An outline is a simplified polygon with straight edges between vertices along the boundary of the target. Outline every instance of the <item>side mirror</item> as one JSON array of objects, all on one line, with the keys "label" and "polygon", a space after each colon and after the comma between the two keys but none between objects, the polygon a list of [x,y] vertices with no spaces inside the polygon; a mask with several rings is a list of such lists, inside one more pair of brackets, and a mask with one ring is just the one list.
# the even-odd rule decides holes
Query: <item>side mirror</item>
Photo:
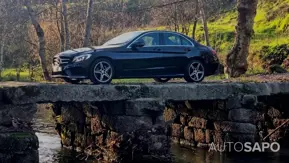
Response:
[{"label": "side mirror", "polygon": [[135,42],[130,46],[133,48],[133,49],[143,47],[145,46],[145,42],[143,40],[139,40]]}]

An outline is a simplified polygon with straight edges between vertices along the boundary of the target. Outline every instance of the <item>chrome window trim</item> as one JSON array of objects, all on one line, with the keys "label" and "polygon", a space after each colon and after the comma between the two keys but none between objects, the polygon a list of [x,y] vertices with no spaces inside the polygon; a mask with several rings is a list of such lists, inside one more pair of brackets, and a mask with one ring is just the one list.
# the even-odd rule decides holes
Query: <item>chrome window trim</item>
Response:
[{"label": "chrome window trim", "polygon": [[[128,45],[127,48],[131,48],[131,45],[139,39],[144,36],[150,34],[155,33],[159,34],[159,32],[154,32],[156,31],[152,32],[149,32],[142,34],[136,38],[133,42]],[[151,46],[143,46],[146,47],[150,47],[157,46],[161,46],[159,45],[153,45]],[[160,38],[159,37],[159,39],[160,39]]]},{"label": "chrome window trim", "polygon": [[195,47],[194,43],[192,41],[178,33],[172,32],[158,32],[154,31],[152,32],[148,32],[144,34],[142,34],[139,36],[131,43],[127,46],[128,49],[132,47],[130,46],[140,38],[148,34],[157,33],[159,34],[164,33],[162,34],[167,33],[174,34],[179,36],[185,39],[191,43],[191,45],[160,45],[144,46],[145,47],[163,47],[161,46],[169,47],[177,47],[175,46],[179,47],[177,46],[181,47],[179,46],[191,47]]},{"label": "chrome window trim", "polygon": [[182,38],[183,38],[191,43],[191,45],[164,45],[167,46],[187,46],[192,47],[190,46],[195,47],[194,43],[190,40],[182,35],[178,33],[170,32],[162,32],[164,33],[168,33],[177,35]]}]

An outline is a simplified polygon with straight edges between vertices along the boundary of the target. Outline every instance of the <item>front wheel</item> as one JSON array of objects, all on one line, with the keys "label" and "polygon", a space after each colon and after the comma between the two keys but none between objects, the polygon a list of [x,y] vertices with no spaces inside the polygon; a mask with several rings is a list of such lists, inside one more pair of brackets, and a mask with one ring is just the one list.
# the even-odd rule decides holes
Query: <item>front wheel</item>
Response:
[{"label": "front wheel", "polygon": [[90,72],[90,80],[95,84],[109,84],[112,80],[114,73],[114,69],[112,64],[109,60],[105,59],[99,59],[94,62]]},{"label": "front wheel", "polygon": [[171,78],[154,78],[155,81],[159,83],[165,83],[171,80]]},{"label": "front wheel", "polygon": [[185,71],[185,77],[184,77],[187,82],[200,82],[204,79],[205,75],[205,67],[203,63],[201,61],[197,60],[194,60],[190,62],[187,67]]}]

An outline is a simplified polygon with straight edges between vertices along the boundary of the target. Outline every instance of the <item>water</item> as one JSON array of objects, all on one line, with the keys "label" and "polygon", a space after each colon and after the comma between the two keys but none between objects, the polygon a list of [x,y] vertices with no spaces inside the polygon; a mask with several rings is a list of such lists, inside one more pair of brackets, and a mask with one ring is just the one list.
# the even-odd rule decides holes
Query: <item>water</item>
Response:
[{"label": "water", "polygon": [[[224,154],[208,152],[208,150],[198,149],[193,150],[191,149],[182,148],[176,145],[172,145],[172,152],[174,156],[175,163],[252,163],[288,163],[289,157],[289,150],[283,150],[277,153],[241,154]],[[81,161],[76,158],[77,154],[69,149],[61,148],[59,136],[55,134],[49,133],[36,133],[39,139],[39,157],[41,163],[76,163],[82,162],[84,163],[89,162],[93,161]]]}]

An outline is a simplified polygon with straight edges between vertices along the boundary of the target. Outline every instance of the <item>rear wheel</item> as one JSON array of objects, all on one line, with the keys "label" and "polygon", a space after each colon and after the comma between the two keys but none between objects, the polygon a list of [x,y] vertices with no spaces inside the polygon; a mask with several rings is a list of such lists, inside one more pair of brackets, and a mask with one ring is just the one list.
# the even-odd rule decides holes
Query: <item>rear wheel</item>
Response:
[{"label": "rear wheel", "polygon": [[79,84],[80,82],[81,81],[77,79],[73,80],[68,78],[64,78],[63,80],[68,83],[73,84]]},{"label": "rear wheel", "polygon": [[90,80],[95,84],[109,84],[112,80],[114,73],[114,69],[111,62],[109,60],[105,59],[99,59],[94,62],[90,72]]},{"label": "rear wheel", "polygon": [[192,60],[188,65],[185,71],[185,77],[184,77],[187,82],[199,82],[203,81],[203,80],[205,76],[205,67],[203,63],[201,61],[197,60]]},{"label": "rear wheel", "polygon": [[165,83],[171,80],[171,78],[154,78],[155,81],[161,83]]}]

